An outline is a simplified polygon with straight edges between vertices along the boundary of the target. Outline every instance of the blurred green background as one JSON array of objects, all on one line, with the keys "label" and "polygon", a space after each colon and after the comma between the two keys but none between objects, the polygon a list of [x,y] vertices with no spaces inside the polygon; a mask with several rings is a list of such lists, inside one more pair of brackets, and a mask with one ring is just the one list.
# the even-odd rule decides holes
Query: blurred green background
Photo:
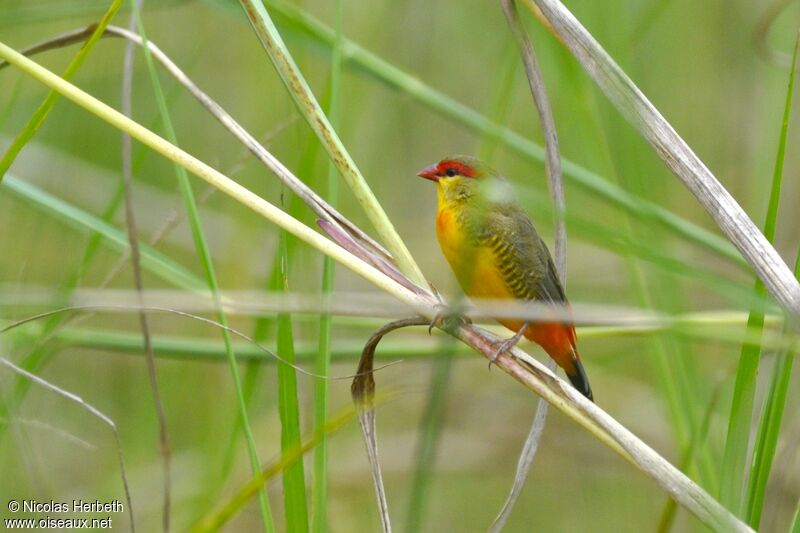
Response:
[{"label": "blurred green background", "polygon": [[[738,0],[610,0],[565,2],[690,145],[760,227],[765,217],[788,76],[788,60],[774,61],[791,51],[800,11],[794,3],[780,13],[762,40],[758,26],[775,2]],[[421,531],[482,531],[488,527],[505,499],[537,398],[474,354],[455,359],[443,386],[443,410],[422,508],[410,503],[418,447],[435,369],[449,349],[443,338],[420,330],[395,333],[386,344],[411,352],[404,362],[377,373],[378,387],[400,392],[378,410],[380,452],[394,526],[403,531],[415,512]],[[415,177],[417,170],[451,153],[481,154],[513,181],[547,242],[553,239],[544,166],[502,142],[432,110],[415,94],[397,89],[354,61],[345,61],[339,134],[430,281],[447,294],[458,292],[434,236],[435,192],[430,184]],[[688,474],[716,496],[743,323],[706,339],[669,332],[655,335],[582,335],[581,352],[599,405],[677,465],[711,401],[709,424]],[[495,2],[343,1],[343,35],[411,77],[539,144],[543,139],[519,58],[499,6]],[[567,176],[568,293],[572,302],[648,308],[669,313],[715,310],[748,312],[753,275],[729,259],[683,238],[646,215],[633,215]],[[328,164],[235,1],[145,1],[144,22],[150,39],[301,178],[324,194]],[[186,529],[250,478],[244,441],[234,430],[238,410],[217,329],[173,315],[151,317],[153,335],[209,340],[218,350],[216,361],[158,354],[157,368],[173,451],[173,521],[176,530]],[[655,484],[555,410],[548,422],[533,471],[506,531],[639,531],[655,529],[668,498]],[[718,235],[711,218],[608,102],[569,53],[526,12],[522,12],[543,67],[564,157],[627,191],[646,214],[648,201]],[[0,499],[123,499],[114,440],[107,426],[67,400],[34,386],[0,437]],[[160,528],[161,480],[157,423],[142,350],[102,349],[55,338],[44,345],[53,355],[38,374],[90,402],[116,422],[121,438],[140,532]],[[13,166],[10,174],[98,217],[106,210],[120,182],[120,132],[62,100]],[[1,184],[0,193],[0,295],[61,289],[81,264],[90,234]],[[276,251],[277,229],[247,209],[216,192],[199,209],[222,289],[263,291]],[[161,77],[181,147],[273,202],[289,201],[276,180],[166,74]],[[353,421],[331,439],[329,451],[329,531],[373,531],[380,527],[359,426]],[[18,49],[97,20],[109,2],[96,0],[6,0],[0,3],[0,40]],[[764,531],[786,531],[800,495],[798,394],[790,393],[761,525]],[[171,165],[161,157],[134,143],[135,206],[142,239],[146,242],[181,206]],[[266,462],[281,453],[274,364],[241,366],[255,385],[249,413],[261,460]],[[5,150],[47,92],[41,85],[12,68],[0,71],[0,144]],[[124,43],[112,38],[99,43],[73,81],[114,108],[119,108]],[[791,121],[775,248],[792,265],[800,235],[797,124]],[[330,47],[267,5],[317,97],[325,101],[330,70]],[[352,374],[360,348],[380,321],[339,317],[334,320],[334,349],[344,352],[331,368],[332,376]],[[315,294],[320,288],[322,256],[301,243],[291,257],[290,290]],[[133,90],[134,119],[163,133],[144,60],[137,51]],[[188,226],[182,222],[156,249],[202,277]],[[0,355],[18,362],[37,345],[36,329],[22,329],[0,336]],[[98,313],[73,327],[137,334],[137,315]],[[82,276],[80,287],[99,287],[121,254],[103,245]],[[296,345],[307,352],[315,349],[318,329],[314,315],[294,318]],[[16,319],[60,305],[0,300],[0,319]],[[369,232],[372,228],[345,185],[340,185],[340,211]],[[290,3],[332,27],[334,2],[311,0]],[[299,375],[301,427],[310,430],[313,380]],[[255,499],[226,528],[232,532],[261,528]],[[60,73],[78,48],[72,47],[36,56],[45,67]],[[335,290],[371,293],[376,289],[339,267]],[[330,382],[332,412],[350,407],[348,380]],[[269,490],[278,529],[283,529],[280,481],[272,480]],[[775,353],[765,349],[757,399],[760,403]],[[702,530],[697,520],[679,510],[674,531]],[[0,395],[8,402],[17,378],[1,370]],[[253,316],[231,316],[232,326],[251,334],[256,320]],[[173,288],[151,272],[144,275],[146,289]],[[109,287],[132,288],[128,265]],[[231,441],[235,459],[229,476],[222,476]],[[123,230],[125,221],[121,207],[110,221]],[[312,213],[298,205],[300,218],[313,226]],[[128,2],[114,23],[127,25]],[[117,516],[114,527],[127,529],[127,517]],[[192,177],[198,197],[208,187]],[[419,346],[430,356],[412,357]],[[274,347],[272,330],[265,344]]]}]

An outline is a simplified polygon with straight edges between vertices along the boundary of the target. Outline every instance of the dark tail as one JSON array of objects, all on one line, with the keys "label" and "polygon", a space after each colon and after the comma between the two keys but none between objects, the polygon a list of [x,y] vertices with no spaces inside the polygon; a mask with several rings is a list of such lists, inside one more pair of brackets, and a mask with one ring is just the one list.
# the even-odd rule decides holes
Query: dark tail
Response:
[{"label": "dark tail", "polygon": [[592,402],[594,401],[592,391],[587,377],[581,361],[576,356],[571,363],[573,367],[572,372],[567,372],[567,377],[575,388]]}]

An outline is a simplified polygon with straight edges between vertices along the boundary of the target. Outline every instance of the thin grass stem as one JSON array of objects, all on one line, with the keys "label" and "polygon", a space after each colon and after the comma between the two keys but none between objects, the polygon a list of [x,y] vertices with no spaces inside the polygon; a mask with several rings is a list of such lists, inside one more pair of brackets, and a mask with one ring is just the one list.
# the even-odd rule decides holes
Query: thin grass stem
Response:
[{"label": "thin grass stem", "polygon": [[[312,533],[325,533],[328,529],[327,499],[328,495],[328,445],[327,436],[322,430],[328,422],[329,385],[327,381],[319,379],[314,382],[314,429],[321,434],[320,441],[314,451],[313,463],[312,496],[313,507],[311,529]],[[335,0],[335,23],[336,37],[331,58],[330,79],[330,94],[328,106],[328,115],[333,129],[338,128],[341,112],[342,56],[341,52],[343,7],[343,0]],[[317,374],[327,376],[331,370],[333,318],[330,313],[320,314],[319,335],[319,348],[315,358],[314,369]],[[335,264],[327,255],[323,260],[321,292],[329,298],[334,288]],[[338,179],[336,166],[329,161],[327,177],[328,200],[335,207],[338,200]]]},{"label": "thin grass stem", "polygon": [[[184,206],[198,257],[204,270],[207,285],[212,295],[217,311],[217,319],[223,326],[227,326],[227,319],[222,307],[218,284],[212,258],[200,220],[194,193],[185,168],[176,162],[174,168]],[[251,468],[254,474],[260,470],[261,463],[258,457],[257,449],[250,425],[240,379],[238,367],[230,336],[226,329],[222,329],[222,334],[237,400],[240,415],[247,445]],[[148,71],[167,138],[172,146],[177,146],[177,136],[173,126],[165,97],[156,71],[153,57],[149,48],[144,26],[138,6],[134,2],[133,7],[138,30],[144,44],[143,49]],[[259,506],[263,525],[266,532],[274,531],[272,515],[265,488],[259,495]]]},{"label": "thin grass stem", "polygon": [[131,531],[135,533],[136,530],[134,516],[134,511],[130,489],[128,481],[122,447],[117,427],[114,421],[109,417],[79,396],[53,384],[30,372],[13,364],[4,357],[0,357],[0,363],[19,375],[42,387],[79,405],[111,428],[115,443],[120,470],[121,479],[128,509]]},{"label": "thin grass stem", "polygon": [[[150,328],[147,315],[143,310],[138,313],[143,342],[149,383],[155,406],[159,431],[159,452],[162,460],[163,484],[162,526],[165,533],[170,532],[171,512],[171,448],[166,417],[158,381],[155,357],[151,341]],[[125,215],[134,285],[137,295],[138,304],[142,306],[144,302],[142,294],[143,288],[143,281],[139,245],[139,237],[133,201],[131,137],[123,132],[121,138],[121,152]],[[129,117],[132,115],[132,92],[134,49],[132,42],[126,44],[123,62],[122,93],[121,97],[123,114]],[[144,0],[131,0],[132,13],[129,19],[129,31],[135,29],[137,16]]]},{"label": "thin grass stem", "polygon": [[[297,387],[297,377],[292,366],[295,360],[294,339],[290,313],[279,313],[277,323],[277,351],[288,364],[278,364],[278,401],[281,426],[281,453],[284,455],[301,446],[299,403]],[[283,485],[285,518],[287,531],[302,533],[308,531],[308,514],[306,498],[304,464],[299,460],[285,470],[282,477]],[[287,234],[282,231],[279,238],[279,256],[281,260],[280,274],[282,290],[288,291],[288,267]]]},{"label": "thin grass stem", "polygon": [[[543,78],[533,46],[519,18],[515,0],[500,0],[500,4],[512,33],[517,43],[526,75],[545,139],[545,166],[548,177],[549,191],[553,205],[555,236],[554,257],[557,274],[562,284],[566,290],[567,256],[567,237],[565,221],[566,204],[557,131]],[[518,462],[513,483],[508,496],[490,529],[491,533],[499,533],[507,522],[521,493],[532,467],[546,422],[549,404],[540,398],[538,402],[531,428],[522,449]],[[555,360],[551,359],[547,362],[549,370],[556,372],[557,366]]]}]

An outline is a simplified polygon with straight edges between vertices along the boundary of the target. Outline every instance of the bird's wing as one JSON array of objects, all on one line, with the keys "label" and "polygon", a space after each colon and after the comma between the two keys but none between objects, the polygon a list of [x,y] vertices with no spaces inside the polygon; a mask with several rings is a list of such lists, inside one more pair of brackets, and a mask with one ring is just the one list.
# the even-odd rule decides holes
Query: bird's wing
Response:
[{"label": "bird's wing", "polygon": [[557,303],[565,302],[566,298],[551,256],[545,244],[536,231],[529,217],[520,207],[513,204],[499,204],[485,211],[480,231],[475,232],[481,245],[491,247],[498,261],[497,267],[510,290],[517,298],[525,300],[538,300]]}]

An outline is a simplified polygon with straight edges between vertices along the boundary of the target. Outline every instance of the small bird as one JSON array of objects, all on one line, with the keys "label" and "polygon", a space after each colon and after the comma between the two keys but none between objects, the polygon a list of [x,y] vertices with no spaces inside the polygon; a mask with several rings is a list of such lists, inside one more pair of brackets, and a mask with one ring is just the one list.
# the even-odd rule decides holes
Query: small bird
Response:
[{"label": "small bird", "polygon": [[[458,155],[445,158],[419,172],[418,176],[436,182],[438,191],[437,236],[442,250],[465,293],[470,297],[501,300],[508,299],[569,305],[549,251],[526,212],[515,202],[510,186],[502,176],[476,158]],[[592,392],[577,350],[574,324],[570,322],[525,322],[519,319],[499,319],[500,324],[515,332],[515,336],[500,344],[498,354],[513,347],[523,336],[539,345],[563,368],[574,387],[592,401]]]}]

